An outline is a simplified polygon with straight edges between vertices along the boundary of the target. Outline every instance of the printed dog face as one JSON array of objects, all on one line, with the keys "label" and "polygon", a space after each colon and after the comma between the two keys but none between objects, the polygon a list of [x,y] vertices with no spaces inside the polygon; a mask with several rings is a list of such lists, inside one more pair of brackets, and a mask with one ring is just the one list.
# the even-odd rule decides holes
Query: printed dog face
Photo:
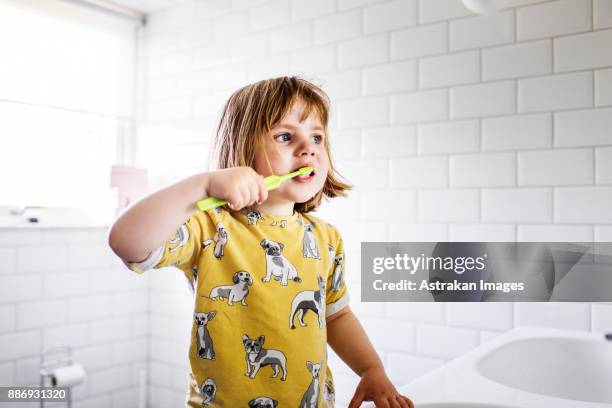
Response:
[{"label": "printed dog face", "polygon": [[272,399],[267,397],[258,397],[258,398],[251,400],[248,404],[249,408],[276,408],[278,404],[278,401]]},{"label": "printed dog face", "polygon": [[204,313],[194,313],[194,319],[197,325],[200,326],[205,326],[209,321],[213,319],[216,314],[216,311],[210,311],[212,312]]},{"label": "printed dog face", "polygon": [[312,374],[313,378],[319,378],[319,376],[321,368],[321,363],[317,364],[315,364],[309,361],[307,361],[306,366],[307,364],[307,368]]},{"label": "printed dog face", "polygon": [[246,352],[249,353],[253,352],[258,354],[262,348],[265,338],[265,336],[261,335],[258,339],[254,340],[250,339],[245,333],[243,336],[243,344]]},{"label": "printed dog face", "polygon": [[208,378],[203,384],[201,388],[201,391],[203,396],[214,397],[216,391],[216,387],[212,379]]},{"label": "printed dog face", "polygon": [[250,224],[252,225],[257,223],[257,221],[263,219],[263,218],[259,212],[255,210],[251,210],[253,211],[248,211],[246,212],[246,216]]},{"label": "printed dog face", "polygon": [[319,285],[320,290],[324,290],[326,287],[326,283],[323,278],[319,275],[318,274],[317,278]]},{"label": "printed dog face", "polygon": [[340,253],[342,254],[338,254],[335,258],[335,264],[338,265],[342,264],[342,263],[344,259],[344,253]]},{"label": "printed dog face", "polygon": [[265,239],[261,241],[261,245],[269,256],[278,256],[282,255],[282,251],[284,247],[285,246],[281,243],[276,242]]},{"label": "printed dog face", "polygon": [[251,287],[253,283],[253,280],[251,276],[248,272],[244,271],[239,271],[233,274],[233,283],[235,284],[241,282],[247,283]]}]

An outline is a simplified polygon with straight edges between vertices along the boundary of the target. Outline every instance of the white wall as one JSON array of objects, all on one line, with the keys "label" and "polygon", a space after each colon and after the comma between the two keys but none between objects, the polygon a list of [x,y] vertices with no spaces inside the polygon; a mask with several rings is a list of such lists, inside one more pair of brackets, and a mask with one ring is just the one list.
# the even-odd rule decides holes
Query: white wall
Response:
[{"label": "white wall", "polygon": [[[511,0],[512,7],[488,18],[474,15],[463,8],[458,0],[185,1],[153,14],[140,37],[139,164],[153,166],[153,182],[160,185],[205,168],[208,143],[222,103],[238,87],[257,80],[284,74],[301,74],[323,85],[333,99],[331,144],[342,173],[357,186],[348,199],[337,200],[323,208],[319,215],[341,228],[345,238],[354,307],[385,362],[390,377],[398,385],[409,381],[514,326],[531,325],[600,332],[612,328],[612,305],[579,303],[411,304],[359,304],[359,243],[365,241],[612,241],[612,23],[612,3],[608,0]],[[174,319],[189,311],[184,299],[190,296],[177,275],[156,275],[152,282],[151,393],[154,408],[181,404],[185,391],[187,317],[178,329]],[[340,405],[349,401],[358,378],[336,358],[333,363]],[[178,280],[170,291],[164,279]]]},{"label": "white wall", "polygon": [[[0,345],[0,385],[5,386],[39,386],[40,355],[43,351],[58,345],[72,346],[74,362],[83,365],[88,374],[84,383],[73,387],[74,408],[109,407],[118,408],[137,406],[139,370],[147,368],[148,349],[149,299],[148,277],[140,277],[126,270],[106,245],[106,228],[56,229],[31,228],[27,229],[0,229]],[[33,404],[19,403],[20,407],[39,407],[38,403]]]}]

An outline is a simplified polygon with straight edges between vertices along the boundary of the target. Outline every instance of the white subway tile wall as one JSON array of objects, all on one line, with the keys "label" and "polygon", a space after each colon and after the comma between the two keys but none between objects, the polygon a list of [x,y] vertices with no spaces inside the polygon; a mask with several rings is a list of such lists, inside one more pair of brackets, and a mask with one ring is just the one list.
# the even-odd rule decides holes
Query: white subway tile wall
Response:
[{"label": "white subway tile wall", "polygon": [[585,34],[558,38],[554,40],[554,52],[555,72],[572,71],[591,68],[607,67],[612,65],[612,30],[604,30],[600,31],[590,32]]},{"label": "white subway tile wall", "polygon": [[607,28],[612,27],[612,3],[607,0],[593,0],[593,4],[594,8],[593,12],[594,18],[594,29]]},{"label": "white subway tile wall", "polygon": [[548,74],[552,73],[552,54],[551,49],[552,45],[550,40],[541,40],[489,48],[482,50],[482,80],[488,80],[505,79]]},{"label": "white subway tile wall", "polygon": [[516,9],[517,40],[521,41],[538,38],[546,38],[586,31],[590,30],[592,26],[591,0],[557,0],[527,7]]},{"label": "white subway tile wall", "polygon": [[595,70],[595,106],[601,106],[612,105],[612,69],[606,69],[602,70]]},{"label": "white subway tile wall", "polygon": [[[207,163],[208,144],[225,99],[241,85],[278,75],[299,74],[322,85],[332,99],[330,138],[338,170],[356,187],[347,198],[323,205],[318,215],[339,227],[345,239],[352,303],[395,384],[404,384],[513,327],[530,325],[599,332],[612,331],[612,303],[372,304],[359,302],[360,241],[612,241],[612,8],[610,0],[513,0],[498,15],[478,16],[465,9],[459,0],[319,0],[306,3],[298,0],[187,0],[173,2],[151,14],[146,27],[139,32],[138,71],[139,160],[151,166],[152,184],[157,187],[202,169]],[[75,388],[76,407],[135,407],[139,368],[147,368],[150,408],[182,406],[186,394],[191,296],[183,277],[174,270],[148,271],[143,277],[130,272],[110,254],[100,231],[5,231],[0,232],[0,252],[4,261],[0,271],[0,383],[36,382],[37,359],[42,349],[60,341],[69,341],[90,374],[85,384]],[[330,349],[330,359],[337,387],[337,407],[346,407],[359,379]]]},{"label": "white subway tile wall", "polygon": [[[4,261],[0,269],[0,385],[5,386],[37,386],[40,382],[40,353],[60,345],[71,347],[73,361],[84,366],[87,376],[84,382],[73,387],[73,407],[135,407],[138,403],[139,370],[147,371],[150,339],[149,276],[140,276],[127,270],[107,246],[105,229],[32,229],[0,229],[0,251]],[[26,406],[39,406],[35,404],[20,404]]]}]

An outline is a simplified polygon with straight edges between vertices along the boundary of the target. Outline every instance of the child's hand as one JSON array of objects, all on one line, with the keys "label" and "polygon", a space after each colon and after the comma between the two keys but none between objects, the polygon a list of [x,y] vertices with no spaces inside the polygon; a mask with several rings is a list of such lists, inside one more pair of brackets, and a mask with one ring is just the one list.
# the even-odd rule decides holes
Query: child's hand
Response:
[{"label": "child's hand", "polygon": [[217,197],[227,200],[231,208],[236,211],[256,203],[260,204],[266,200],[268,196],[268,191],[265,186],[264,181],[264,177],[256,172],[253,168],[246,166],[241,166],[209,172],[205,189],[207,197]]},{"label": "child's hand", "polygon": [[350,403],[348,408],[358,408],[363,401],[374,401],[376,407],[381,408],[414,408],[414,405],[410,399],[404,396],[400,395],[387,377],[382,367],[374,367],[365,371],[362,375],[361,380]]}]

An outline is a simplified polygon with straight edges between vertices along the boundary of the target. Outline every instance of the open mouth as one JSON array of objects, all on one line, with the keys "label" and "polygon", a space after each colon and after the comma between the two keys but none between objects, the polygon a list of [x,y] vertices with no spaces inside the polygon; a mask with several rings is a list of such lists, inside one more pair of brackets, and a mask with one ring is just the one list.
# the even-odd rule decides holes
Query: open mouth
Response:
[{"label": "open mouth", "polygon": [[[300,182],[308,181],[314,178],[314,177],[316,173],[314,169],[308,174],[306,174],[295,177],[293,180]],[[296,171],[303,167],[299,167],[295,169],[292,171]]]},{"label": "open mouth", "polygon": [[[315,171],[313,167],[313,170],[308,174],[301,175],[296,177],[296,178],[301,179],[307,179],[315,175]],[[294,172],[298,170],[303,167],[299,167],[293,170],[291,171]]]}]

